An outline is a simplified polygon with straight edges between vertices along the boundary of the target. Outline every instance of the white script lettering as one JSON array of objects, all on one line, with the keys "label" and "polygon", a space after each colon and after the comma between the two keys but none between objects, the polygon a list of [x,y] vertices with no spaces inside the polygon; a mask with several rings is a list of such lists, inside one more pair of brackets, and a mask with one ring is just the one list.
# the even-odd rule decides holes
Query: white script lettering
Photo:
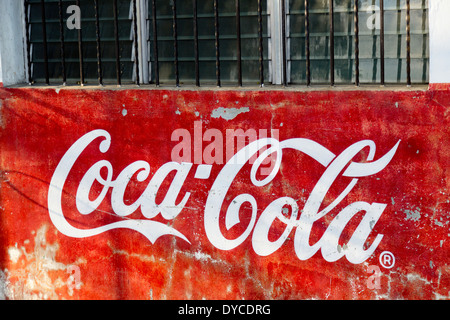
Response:
[{"label": "white script lettering", "polygon": [[[215,179],[208,194],[204,211],[204,225],[207,238],[217,248],[223,250],[231,250],[239,246],[251,235],[252,247],[257,255],[267,256],[277,251],[285,242],[291,232],[295,229],[294,245],[295,253],[300,260],[307,260],[320,250],[324,259],[330,262],[336,261],[345,256],[348,261],[354,264],[362,263],[370,257],[381,242],[383,235],[378,234],[368,248],[364,248],[374,225],[380,218],[387,205],[379,203],[353,202],[339,212],[329,224],[321,238],[314,245],[310,244],[312,225],[339,205],[357,184],[359,178],[370,176],[380,172],[390,163],[398,148],[400,140],[389,152],[374,162],[376,146],[373,141],[365,140],[354,143],[337,156],[322,145],[309,139],[295,138],[282,141],[272,138],[261,138],[240,149],[223,167]],[[79,183],[76,195],[76,208],[81,215],[88,215],[97,210],[111,188],[111,208],[118,217],[127,217],[139,209],[146,219],[126,219],[90,229],[79,229],[70,224],[64,215],[62,203],[62,192],[70,172],[83,151],[97,139],[102,139],[99,145],[99,151],[106,154],[111,144],[111,136],[106,130],[95,130],[86,134],[73,144],[61,159],[51,179],[48,196],[48,204],[50,219],[58,230],[69,237],[82,238],[94,236],[113,229],[126,228],[139,232],[153,244],[159,237],[166,235],[176,236],[190,243],[187,237],[172,227],[160,222],[149,220],[160,214],[165,220],[174,220],[182,211],[191,196],[191,192],[180,193],[194,163],[188,162],[169,162],[160,167],[154,174],[138,199],[133,204],[125,204],[124,197],[132,177],[136,175],[136,180],[143,184],[149,177],[151,170],[150,163],[141,160],[132,163],[120,172],[114,181],[113,165],[108,160],[101,160],[95,163],[88,169]],[[300,214],[297,201],[290,197],[281,197],[271,202],[257,218],[258,204],[254,196],[248,193],[239,194],[231,202],[226,211],[225,226],[227,230],[240,223],[239,210],[245,202],[251,207],[250,221],[244,231],[235,239],[228,239],[223,235],[219,223],[219,217],[224,201],[235,178],[246,163],[251,164],[250,181],[255,187],[263,187],[270,183],[279,173],[284,149],[294,150],[309,156],[325,168],[322,175],[309,195]],[[339,176],[351,178],[350,184],[328,206],[319,211],[329,189]],[[351,236],[344,251],[339,249],[339,239],[344,229],[352,218],[359,212],[366,212]],[[270,228],[277,218],[286,225],[285,230],[276,241],[269,241]],[[164,181],[171,172],[175,174],[162,202],[157,205],[155,197]],[[269,156],[274,163],[262,180],[257,179],[257,174]],[[366,162],[358,163],[351,160],[363,149],[368,147],[369,151]],[[95,182],[102,187],[96,199],[92,200],[88,196]],[[291,214],[288,219],[283,214],[283,209],[290,207]],[[177,197],[183,200],[176,204]]]}]

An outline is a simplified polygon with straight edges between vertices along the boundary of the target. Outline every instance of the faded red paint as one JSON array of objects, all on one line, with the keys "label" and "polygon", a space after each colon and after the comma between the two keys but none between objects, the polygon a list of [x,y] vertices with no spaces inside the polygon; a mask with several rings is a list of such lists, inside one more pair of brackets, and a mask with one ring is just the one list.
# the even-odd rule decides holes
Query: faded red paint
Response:
[{"label": "faded red paint", "polygon": [[[342,299],[450,299],[449,234],[449,162],[449,117],[450,94],[448,90],[404,91],[314,91],[165,90],[15,89],[1,88],[0,93],[0,167],[1,171],[0,208],[0,294],[7,298],[92,299]],[[372,231],[369,242],[379,233],[385,236],[372,256],[362,264],[351,264],[344,258],[332,263],[325,261],[319,252],[307,261],[300,261],[294,253],[293,234],[279,250],[266,257],[255,255],[249,238],[234,250],[222,251],[212,246],[205,233],[203,212],[208,193],[222,166],[214,165],[210,180],[194,179],[196,164],[181,189],[192,193],[182,213],[170,224],[188,238],[192,244],[171,236],[163,236],[153,245],[139,233],[129,230],[113,230],[94,237],[75,239],[61,234],[50,221],[47,203],[49,184],[56,167],[67,150],[83,135],[95,129],[106,129],[112,136],[112,145],[105,155],[99,155],[98,144],[85,152],[67,181],[63,196],[63,204],[71,223],[80,228],[90,228],[123,219],[112,214],[110,203],[106,200],[95,213],[83,217],[75,210],[75,195],[80,181],[87,169],[100,159],[108,159],[113,165],[115,175],[132,162],[142,159],[150,163],[153,172],[170,160],[171,150],[177,143],[170,140],[174,129],[184,128],[193,133],[195,121],[202,120],[203,130],[216,127],[225,135],[225,129],[279,129],[280,140],[291,138],[306,138],[314,140],[338,155],[351,144],[366,139],[373,140],[377,145],[376,158],[386,153],[401,139],[400,145],[390,164],[381,173],[362,179],[339,207],[358,201],[385,203],[387,207]],[[265,188],[257,188],[249,183],[248,174],[236,179],[233,196],[246,192],[252,193],[262,209],[278,197],[289,196],[297,200],[300,208],[323,172],[323,167],[296,152],[285,152],[279,175]],[[218,108],[249,108],[230,120],[211,117],[212,111]],[[310,243],[318,241],[336,212],[315,223]],[[379,257],[383,251],[391,251],[397,260],[392,270],[380,266]],[[368,288],[370,265],[381,267],[379,288]],[[325,201],[329,204],[350,182],[342,178],[334,184]],[[135,181],[126,196],[131,204],[146,186]],[[342,244],[348,240],[363,214],[351,220],[341,239]],[[248,222],[241,214],[242,223],[226,234],[232,238],[243,232]],[[269,239],[274,242],[284,229],[283,224],[275,224]],[[126,219],[143,219],[139,209]],[[72,265],[79,269],[79,275],[67,271]],[[157,216],[156,221],[167,222]]]}]

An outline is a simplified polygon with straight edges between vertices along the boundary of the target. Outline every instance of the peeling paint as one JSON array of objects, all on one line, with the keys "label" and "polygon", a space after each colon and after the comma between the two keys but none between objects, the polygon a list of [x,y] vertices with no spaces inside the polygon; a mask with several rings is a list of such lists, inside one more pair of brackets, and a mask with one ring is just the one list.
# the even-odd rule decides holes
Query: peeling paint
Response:
[{"label": "peeling paint", "polygon": [[406,220],[419,221],[421,217],[421,213],[419,208],[414,209],[416,210],[410,209],[412,210],[404,210],[404,212],[406,215],[405,221]]},{"label": "peeling paint", "polygon": [[17,247],[17,243],[15,247],[10,247],[8,250],[8,254],[10,258],[10,259],[13,263],[17,263],[22,253],[21,252]]},{"label": "peeling paint", "polygon": [[213,110],[211,116],[213,118],[222,118],[226,120],[230,120],[234,119],[240,114],[245,113],[250,111],[249,107],[235,108],[226,108],[220,107],[218,108]]},{"label": "peeling paint", "polygon": [[6,300],[9,295],[9,289],[8,289],[10,284],[8,279],[7,278],[7,271],[6,269],[4,273],[0,268],[0,300]]},{"label": "peeling paint", "polygon": [[[28,253],[25,246],[18,247],[17,244],[13,247],[8,248],[10,263],[10,268],[0,275],[0,281],[3,285],[3,295],[9,299],[24,299],[28,300],[43,299],[60,299],[57,290],[68,286],[66,280],[61,275],[66,275],[65,271],[56,276],[54,275],[60,271],[64,271],[69,267],[61,262],[56,261],[56,256],[59,246],[57,243],[49,244],[46,239],[46,235],[50,225],[44,224],[36,233],[34,240],[34,250]],[[67,289],[69,296],[73,295],[73,290]],[[16,268],[15,265],[23,265],[23,268]],[[14,282],[10,281],[15,278]]]}]

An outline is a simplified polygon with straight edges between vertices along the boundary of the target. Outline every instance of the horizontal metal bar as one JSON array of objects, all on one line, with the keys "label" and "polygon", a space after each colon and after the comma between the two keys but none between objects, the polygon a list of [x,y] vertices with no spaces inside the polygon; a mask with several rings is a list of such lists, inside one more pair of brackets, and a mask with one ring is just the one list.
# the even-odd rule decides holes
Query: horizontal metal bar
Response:
[{"label": "horizontal metal bar", "polygon": [[[350,57],[335,57],[335,61],[352,61],[356,59],[353,55]],[[317,61],[327,61],[331,58],[328,57],[320,56],[318,57],[310,57],[311,62],[312,61],[316,60]],[[397,58],[399,57],[385,57],[385,61],[389,60],[400,61],[405,60],[408,58],[403,56],[404,57]],[[361,56],[360,54],[359,60],[380,60],[380,58],[378,57],[373,57]],[[293,57],[289,60],[292,61],[306,61],[306,58],[297,58]],[[411,58],[411,60],[426,60],[429,58],[427,57],[421,57],[417,58]],[[256,59],[252,59],[252,61],[256,61]]]},{"label": "horizontal metal bar", "polygon": [[[115,63],[117,59],[113,58],[102,58],[102,63]],[[97,58],[85,58],[82,60],[86,63],[96,63],[98,62]],[[65,61],[69,63],[75,63],[79,62],[79,58],[66,58]],[[60,63],[60,59],[58,58],[54,58],[56,59],[48,59],[49,63],[53,63],[56,62]],[[42,59],[33,59],[32,62],[35,63],[42,63],[45,61]],[[122,63],[133,63],[133,60],[131,60],[125,61],[121,60]],[[169,61],[173,61],[173,58],[172,60]]]},{"label": "horizontal metal bar", "polygon": [[[387,36],[406,36],[407,32],[403,30],[398,32],[392,31],[385,31],[384,35]],[[345,32],[335,32],[333,37],[350,37],[354,36],[354,32],[349,33]],[[427,35],[430,33],[426,30],[411,30],[410,34],[413,35],[417,35],[424,36],[422,35]],[[329,32],[324,32],[316,33],[318,32],[314,33],[310,33],[310,37],[329,37]],[[367,36],[365,37],[375,36],[379,37],[380,35],[379,33],[367,32],[361,32],[360,31],[359,36]],[[291,38],[304,38],[306,34],[302,33],[292,33],[288,36]]]},{"label": "horizontal metal bar", "polygon": [[[257,11],[255,12],[242,12],[241,17],[245,18],[246,17],[253,17],[257,18],[258,17],[258,13]],[[235,13],[219,13],[219,18],[235,18]],[[214,19],[215,16],[214,13],[208,14],[203,14],[199,13],[198,16],[199,19],[208,18]],[[184,19],[185,20],[190,20],[192,19],[192,15],[188,14],[179,14],[181,15],[177,15],[178,20]],[[173,16],[169,15],[158,15],[157,18],[159,20],[171,20]],[[269,16],[269,14],[267,11],[263,11],[262,14],[264,16]]]},{"label": "horizontal metal bar", "polygon": [[[384,11],[387,12],[397,12],[404,11],[408,8],[406,6],[403,6],[399,7],[384,7]],[[309,12],[311,14],[328,14],[330,9],[326,8],[324,9],[310,9]],[[353,9],[334,8],[334,13],[354,13],[354,9]],[[290,10],[288,15],[304,15],[304,11],[302,10]],[[416,7],[411,7],[411,10],[415,10],[419,11],[428,10],[428,6],[414,6]],[[370,10],[365,12],[370,14],[374,12],[378,12],[380,10]],[[361,10],[359,14],[362,14]]]},{"label": "horizontal metal bar", "polygon": [[[108,18],[102,17],[104,18],[99,18],[99,21],[102,22],[114,22],[114,17]],[[91,23],[89,22],[95,23],[97,19],[93,18],[83,18],[83,23]],[[49,19],[45,22],[47,22],[47,24],[55,24],[59,23],[59,20],[57,19]],[[127,22],[127,23],[131,21],[129,18],[118,17],[118,21],[121,22]],[[32,20],[31,19],[30,24],[36,24],[40,25],[41,23],[41,21],[37,20]]]},{"label": "horizontal metal bar", "polygon": [[[256,56],[251,57],[242,56],[242,61],[251,61],[258,62],[260,57]],[[180,62],[195,62],[195,57],[179,57],[178,60]],[[215,57],[199,57],[199,62],[213,62],[216,60]],[[219,61],[228,62],[236,62],[236,57],[225,57],[221,56]],[[158,62],[167,62],[174,63],[174,58],[172,57],[158,58]],[[116,62],[115,58],[102,58],[102,64],[107,63],[112,63]],[[84,63],[97,63],[97,58],[84,58]],[[48,60],[50,63],[55,62],[61,63],[59,57],[54,59],[50,59]],[[134,63],[133,60],[121,60],[121,64],[127,63],[131,64]],[[78,62],[78,59],[74,58],[70,59],[66,58],[66,62]],[[42,63],[45,61],[42,59],[33,59],[33,63]],[[265,63],[268,63],[269,61],[265,59]],[[155,61],[152,58],[151,62]],[[347,59],[341,59],[344,60],[349,60]]]}]

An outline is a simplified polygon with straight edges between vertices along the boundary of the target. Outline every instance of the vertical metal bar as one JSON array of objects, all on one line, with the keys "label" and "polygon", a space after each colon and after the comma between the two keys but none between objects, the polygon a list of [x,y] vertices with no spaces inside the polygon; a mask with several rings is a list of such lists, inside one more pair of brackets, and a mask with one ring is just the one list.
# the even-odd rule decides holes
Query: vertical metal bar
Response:
[{"label": "vertical metal bar", "polygon": [[410,0],[406,0],[406,54],[407,82],[407,86],[411,86],[411,35],[410,30],[411,32],[410,17]]},{"label": "vertical metal bar", "polygon": [[27,64],[28,68],[27,72],[28,74],[28,78],[27,80],[29,85],[33,84],[32,83],[32,70],[31,56],[30,51],[31,53],[31,47],[29,30],[30,26],[29,19],[29,4],[27,0],[24,0],[24,11],[26,34],[26,46]]},{"label": "vertical metal bar", "polygon": [[262,7],[262,0],[258,0],[258,31],[259,47],[258,45],[259,53],[259,70],[260,86],[263,87],[264,85],[264,61],[263,42],[263,38]]},{"label": "vertical metal bar", "polygon": [[140,78],[139,59],[139,48],[138,39],[139,41],[138,30],[137,11],[136,0],[132,0],[133,21],[134,42],[135,60],[136,83],[136,85],[140,86]]},{"label": "vertical metal bar", "polygon": [[157,26],[157,19],[156,4],[156,0],[152,0],[152,10],[153,38],[153,44],[154,52],[155,66],[154,71],[155,69],[155,82],[156,86],[160,86],[159,75],[159,64],[158,47]]},{"label": "vertical metal bar", "polygon": [[113,0],[113,5],[114,25],[115,46],[116,62],[116,71],[117,85],[119,86],[121,85],[120,54],[119,38],[118,15],[118,11],[117,0]]},{"label": "vertical metal bar", "polygon": [[380,0],[380,69],[381,85],[385,86],[385,56],[384,33],[385,35],[384,28],[384,0]]},{"label": "vertical metal bar", "polygon": [[237,43],[237,61],[238,81],[238,85],[242,87],[242,65],[241,44],[241,32],[240,19],[240,0],[235,0],[236,14],[236,23]]},{"label": "vertical metal bar", "polygon": [[219,37],[219,19],[218,4],[218,0],[214,0],[214,17],[215,37],[215,46],[216,66],[216,81],[217,87],[221,87],[220,66],[220,58]]},{"label": "vertical metal bar", "polygon": [[[427,53],[428,43],[427,38],[428,40],[428,36],[427,34],[423,34],[422,51],[423,64],[422,71],[422,82],[428,82],[428,63],[425,62],[429,59],[425,58],[428,54]],[[425,8],[428,8],[428,0],[422,0],[422,24],[421,26],[422,30],[427,30],[427,25],[428,10]]]},{"label": "vertical metal bar", "polygon": [[282,17],[281,22],[282,28],[282,85],[285,86],[287,85],[287,61],[286,34],[286,7],[285,0],[281,0],[281,9]]},{"label": "vertical metal bar", "polygon": [[354,0],[354,34],[355,40],[354,38],[355,46],[355,84],[356,86],[360,86],[360,80],[359,59],[359,0]]},{"label": "vertical metal bar", "polygon": [[64,26],[62,4],[62,0],[59,0],[58,7],[60,30],[60,46],[61,62],[62,74],[63,84],[65,87],[67,78],[66,73],[65,52]]},{"label": "vertical metal bar", "polygon": [[178,45],[177,24],[177,17],[176,0],[172,0],[173,2],[173,7],[172,5],[173,13],[173,27],[174,47],[174,60],[175,76],[176,86],[179,87],[179,71],[178,50]]},{"label": "vertical metal bar", "polygon": [[311,86],[311,78],[310,57],[310,42],[309,21],[309,0],[305,0],[304,4],[305,6],[305,46],[306,66],[306,82],[307,86]]},{"label": "vertical metal bar", "polygon": [[195,68],[195,75],[196,87],[200,86],[199,67],[199,53],[198,48],[199,50],[198,27],[197,4],[197,0],[193,0],[193,21],[194,41],[194,48]]},{"label": "vertical metal bar", "polygon": [[[78,31],[78,43],[79,59],[80,79],[80,85],[83,86],[85,81],[84,80],[84,67],[83,52],[82,33],[81,28],[80,28],[76,31]],[[76,4],[80,9],[80,0],[76,0]]]},{"label": "vertical metal bar", "polygon": [[44,60],[45,81],[48,86],[49,83],[49,74],[48,57],[47,38],[45,8],[45,4],[44,0],[41,0],[41,11],[42,25],[43,41],[44,53],[43,51],[44,59]]},{"label": "vertical metal bar", "polygon": [[330,86],[334,86],[335,82],[335,78],[334,74],[335,68],[334,45],[334,2],[333,0],[329,0],[329,20],[330,36],[329,34],[330,40]]},{"label": "vertical metal bar", "polygon": [[144,1],[138,0],[137,2],[138,32],[140,40],[138,43],[139,53],[139,65],[140,71],[141,83],[151,83],[150,74],[151,70],[150,61],[150,30],[147,30],[150,28],[149,9],[150,1]]},{"label": "vertical metal bar", "polygon": [[96,39],[97,59],[97,67],[98,79],[99,85],[103,85],[102,65],[101,52],[100,30],[99,17],[99,11],[98,0],[94,0],[95,14],[95,19],[96,19],[95,23],[96,27]]}]

